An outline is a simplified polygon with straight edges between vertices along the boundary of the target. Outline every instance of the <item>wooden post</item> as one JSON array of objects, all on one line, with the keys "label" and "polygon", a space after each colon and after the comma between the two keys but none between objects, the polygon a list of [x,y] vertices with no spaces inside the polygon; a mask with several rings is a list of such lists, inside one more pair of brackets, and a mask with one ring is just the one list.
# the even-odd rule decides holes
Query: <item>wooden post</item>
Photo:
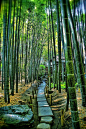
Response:
[{"label": "wooden post", "polygon": [[45,88],[45,95],[47,92],[47,85]]},{"label": "wooden post", "polygon": [[32,91],[32,94],[34,100],[34,91]]},{"label": "wooden post", "polygon": [[36,88],[35,90],[35,95],[36,93]]},{"label": "wooden post", "polygon": [[32,109],[32,113],[33,111],[33,103],[31,107]]},{"label": "wooden post", "polygon": [[36,95],[38,93],[37,90],[38,90],[38,86],[36,84]]},{"label": "wooden post", "polygon": [[49,96],[48,91],[48,87],[47,90],[47,99]]},{"label": "wooden post", "polygon": [[50,105],[52,105],[52,94],[50,94]]},{"label": "wooden post", "polygon": [[61,126],[64,126],[64,109],[61,109]]},{"label": "wooden post", "polygon": [[30,96],[30,104],[32,104],[32,96]]}]

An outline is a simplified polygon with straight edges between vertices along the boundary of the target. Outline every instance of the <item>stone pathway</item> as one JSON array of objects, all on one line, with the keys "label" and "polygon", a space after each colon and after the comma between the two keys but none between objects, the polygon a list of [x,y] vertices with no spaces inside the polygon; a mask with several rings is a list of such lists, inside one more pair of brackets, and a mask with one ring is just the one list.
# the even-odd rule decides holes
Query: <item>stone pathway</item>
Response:
[{"label": "stone pathway", "polygon": [[[44,80],[39,86],[38,89],[37,99],[38,105],[38,116],[39,116],[41,121],[40,122],[40,123],[37,127],[37,129],[44,129],[46,126],[46,129],[50,129],[50,123],[52,123],[53,119],[52,118],[53,114],[51,109],[48,103],[47,102],[44,92],[46,84]],[[43,126],[46,125],[45,127]],[[47,118],[49,119],[46,119]]]}]

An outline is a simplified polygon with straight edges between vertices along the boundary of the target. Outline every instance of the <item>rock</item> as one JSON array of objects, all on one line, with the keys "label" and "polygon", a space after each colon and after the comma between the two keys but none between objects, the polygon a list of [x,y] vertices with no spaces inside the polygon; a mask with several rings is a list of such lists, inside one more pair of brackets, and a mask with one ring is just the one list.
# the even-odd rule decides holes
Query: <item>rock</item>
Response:
[{"label": "rock", "polygon": [[40,107],[39,105],[38,110],[38,115],[39,117],[46,116],[53,116],[53,115],[52,111],[50,107]]},{"label": "rock", "polygon": [[26,125],[31,125],[29,124],[33,123],[33,112],[30,110],[32,109],[27,106],[29,105],[15,105],[11,106],[7,106],[0,108],[0,115],[1,113],[0,118],[3,119],[5,124],[10,125],[14,125],[12,126],[18,127]]},{"label": "rock", "polygon": [[40,102],[39,100],[38,105],[38,107],[45,107],[49,106],[47,102],[48,101],[44,101]]},{"label": "rock", "polygon": [[45,123],[40,123],[39,125],[38,123],[37,129],[50,129],[50,125]]},{"label": "rock", "polygon": [[43,117],[41,117],[41,121],[39,122],[44,123],[46,123],[51,124],[53,120],[53,118],[49,116],[45,117],[47,116]]},{"label": "rock", "polygon": [[[9,124],[15,125],[21,123],[24,123],[24,121],[26,125],[26,122],[30,121],[32,116],[31,115],[31,114],[23,116],[14,114],[5,114],[4,113],[3,118],[5,122],[5,123],[11,125]],[[25,124],[23,124],[23,125],[24,125]]]},{"label": "rock", "polygon": [[46,98],[44,97],[40,97],[42,98],[37,98],[37,101],[43,102],[41,101],[46,101]]}]

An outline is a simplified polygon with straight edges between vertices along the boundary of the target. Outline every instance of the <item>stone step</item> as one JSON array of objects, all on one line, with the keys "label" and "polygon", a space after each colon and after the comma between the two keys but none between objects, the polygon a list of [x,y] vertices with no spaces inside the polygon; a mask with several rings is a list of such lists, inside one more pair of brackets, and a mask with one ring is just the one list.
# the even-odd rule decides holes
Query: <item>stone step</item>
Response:
[{"label": "stone step", "polygon": [[45,87],[46,85],[46,83],[44,82],[42,83],[38,86]]},{"label": "stone step", "polygon": [[52,111],[50,107],[38,107],[38,115],[39,117],[46,116],[53,116],[53,115]]},{"label": "stone step", "polygon": [[43,94],[37,94],[37,98],[45,97],[45,95]]},{"label": "stone step", "polygon": [[43,102],[38,102],[38,107],[45,107],[49,106],[47,102],[48,101],[41,101]]},{"label": "stone step", "polygon": [[39,125],[38,123],[37,129],[50,129],[50,125],[45,123],[40,123]]},{"label": "stone step", "polygon": [[45,97],[41,97],[39,98],[38,96],[37,101],[46,101],[46,98]]},{"label": "stone step", "polygon": [[42,88],[38,89],[38,93],[40,93],[44,92],[44,89],[40,89]]},{"label": "stone step", "polygon": [[53,122],[53,118],[49,116],[44,116],[46,117],[41,117],[41,121],[39,122],[44,123],[51,124]]}]

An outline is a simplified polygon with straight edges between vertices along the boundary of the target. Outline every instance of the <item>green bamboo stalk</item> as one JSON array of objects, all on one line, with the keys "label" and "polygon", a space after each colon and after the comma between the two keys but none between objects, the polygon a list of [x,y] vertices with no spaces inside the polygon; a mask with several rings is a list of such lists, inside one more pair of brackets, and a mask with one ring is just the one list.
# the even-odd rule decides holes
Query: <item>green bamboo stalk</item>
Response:
[{"label": "green bamboo stalk", "polygon": [[18,93],[18,69],[19,65],[18,64],[19,52],[20,39],[20,22],[21,14],[21,10],[22,0],[20,0],[20,8],[19,17],[18,30],[18,39],[17,48],[16,61],[16,93]]},{"label": "green bamboo stalk", "polygon": [[78,81],[80,82],[78,82],[80,85],[81,92],[82,98],[82,105],[85,106],[86,106],[86,83],[84,73],[84,69],[81,56],[79,49],[79,44],[78,44],[76,32],[74,26],[72,17],[70,11],[70,6],[68,2],[67,0],[67,2],[68,12],[70,20],[69,21],[72,33],[74,44],[75,49],[76,63],[77,72],[78,76]]},{"label": "green bamboo stalk", "polygon": [[[14,81],[15,81],[15,73],[16,73],[16,46],[17,46],[17,37],[19,36],[17,35],[17,28],[18,28],[17,23],[18,22],[18,5],[17,5],[17,16],[16,16],[16,30],[15,30],[15,42],[14,43],[15,45],[14,45],[14,54],[13,55],[14,55],[14,61],[13,62],[14,62],[14,69],[13,69],[13,85],[11,90],[11,94],[14,95]],[[18,3],[17,3],[18,4]]]},{"label": "green bamboo stalk", "polygon": [[6,80],[7,94],[7,99],[8,103],[10,103],[10,99],[9,90],[9,63],[10,49],[10,42],[11,28],[11,23],[10,25],[11,19],[11,10],[12,2],[13,1],[9,0],[9,9],[8,22],[8,28],[7,33],[8,31],[7,36],[7,52],[6,65]]},{"label": "green bamboo stalk", "polygon": [[61,36],[60,27],[60,23],[59,10],[59,5],[58,0],[56,0],[56,4],[57,12],[57,26],[58,40],[58,53],[59,61],[58,65],[59,63],[58,68],[58,85],[59,83],[58,87],[60,88],[58,88],[60,93],[61,93],[61,67],[62,69],[61,64],[62,66],[61,61]]},{"label": "green bamboo stalk", "polygon": [[69,97],[71,110],[72,122],[73,129],[80,129],[79,119],[77,105],[76,93],[75,88],[75,82],[74,75],[73,62],[72,55],[71,44],[70,35],[68,20],[67,9],[66,0],[62,0],[61,3],[61,8],[62,14],[63,24],[64,34],[64,38],[65,54],[66,65],[67,73],[67,79],[68,85]]},{"label": "green bamboo stalk", "polygon": [[[50,4],[51,14],[52,28],[53,38],[54,52],[55,60],[55,74],[54,83],[54,87],[55,89],[55,84],[57,81],[56,82],[57,78],[57,70],[56,57],[56,53],[55,40],[54,27],[53,22],[53,18],[52,9],[51,0],[50,0]],[[59,92],[61,92],[61,87],[59,87]],[[61,86],[61,85],[60,84],[60,86]]]},{"label": "green bamboo stalk", "polygon": [[[5,3],[4,2],[4,7],[3,20],[3,52],[2,65],[2,70],[3,68],[2,75],[2,82],[3,82],[3,77],[4,79],[4,98],[5,102],[7,102],[7,98],[6,85],[6,77],[5,79],[6,75],[6,64],[5,60],[6,54],[6,30],[7,16],[7,11],[5,7]],[[3,87],[3,83],[2,83],[2,87]]]},{"label": "green bamboo stalk", "polygon": [[12,54],[11,52],[12,56],[11,67],[12,67],[11,70],[11,88],[12,86],[11,90],[13,88],[14,90],[13,86],[14,88],[14,53],[13,55],[14,49],[14,24],[15,12],[15,1],[14,3],[14,8],[13,21],[13,30],[12,43]]}]

